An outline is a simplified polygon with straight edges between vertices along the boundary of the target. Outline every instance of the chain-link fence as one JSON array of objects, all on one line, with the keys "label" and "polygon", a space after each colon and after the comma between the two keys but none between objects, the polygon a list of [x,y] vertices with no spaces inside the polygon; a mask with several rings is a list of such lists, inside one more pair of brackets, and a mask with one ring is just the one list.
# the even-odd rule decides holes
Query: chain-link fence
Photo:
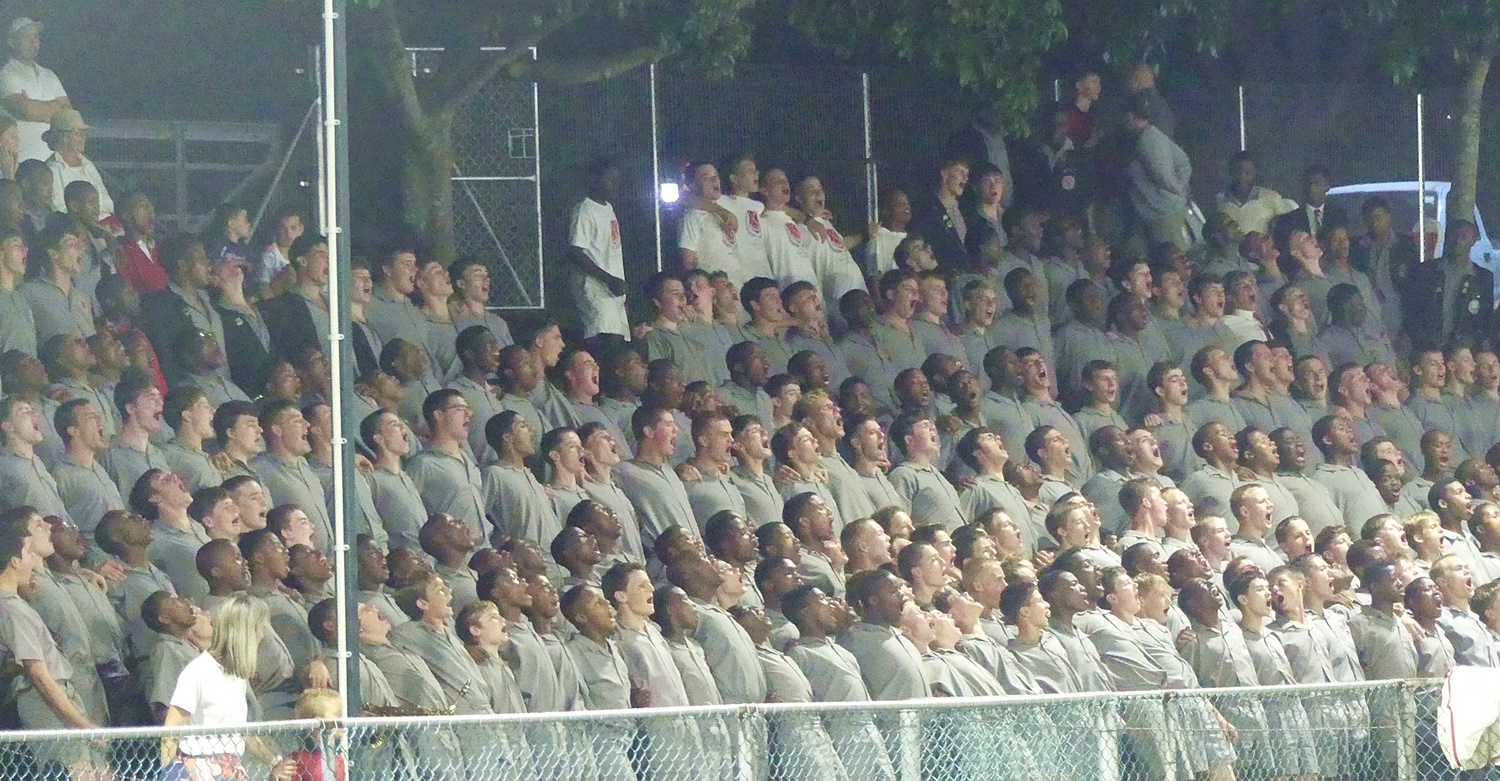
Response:
[{"label": "chain-link fence", "polygon": [[336,778],[333,774],[313,775],[306,770],[343,764],[341,757],[348,752],[343,740],[346,732],[333,722],[293,721],[214,729],[185,727],[171,728],[114,729],[88,732],[61,730],[38,732],[0,732],[0,777],[7,780],[78,781],[229,781],[233,779],[269,779],[278,760],[283,768],[302,768],[290,777],[299,781]]},{"label": "chain-link fence", "polygon": [[529,779],[806,779],[810,781],[1071,779],[1109,781],[1320,777],[1411,781],[1462,777],[1447,767],[1436,728],[1439,682],[1384,682],[1328,687],[1293,687],[867,703],[774,705],[494,716],[353,719],[340,722],[288,722],[229,729],[66,731],[0,734],[0,779],[251,779],[269,778],[277,757],[299,769],[294,781],[340,778],[330,770],[347,766],[349,779],[467,781]]}]

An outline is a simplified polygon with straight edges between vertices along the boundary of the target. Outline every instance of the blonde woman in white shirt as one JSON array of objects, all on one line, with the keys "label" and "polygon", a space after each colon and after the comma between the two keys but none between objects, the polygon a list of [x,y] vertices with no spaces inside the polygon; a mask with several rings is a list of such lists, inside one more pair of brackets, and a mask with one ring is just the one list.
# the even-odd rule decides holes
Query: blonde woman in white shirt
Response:
[{"label": "blonde woman in white shirt", "polygon": [[[164,720],[165,727],[189,726],[208,728],[244,726],[249,722],[247,699],[250,678],[254,675],[258,661],[258,647],[264,634],[270,630],[269,611],[262,601],[239,593],[226,600],[213,620],[213,637],[208,649],[186,666],[180,674]],[[274,781],[290,781],[294,764],[275,753],[256,735],[164,736],[160,755],[163,768],[180,761],[190,781],[217,781],[247,777],[239,759],[247,748],[256,759],[271,767]]]}]

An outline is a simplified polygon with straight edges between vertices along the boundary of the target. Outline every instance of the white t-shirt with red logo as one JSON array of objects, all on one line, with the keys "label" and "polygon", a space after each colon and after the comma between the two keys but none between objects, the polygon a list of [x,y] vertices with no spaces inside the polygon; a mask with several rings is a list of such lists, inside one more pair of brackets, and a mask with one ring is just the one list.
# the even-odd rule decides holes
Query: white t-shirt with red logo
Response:
[{"label": "white t-shirt with red logo", "polygon": [[820,240],[814,235],[813,265],[825,295],[829,301],[837,301],[845,294],[853,290],[866,290],[866,285],[861,270],[854,260],[845,240],[829,220],[819,217],[814,217],[824,230],[824,237]]},{"label": "white t-shirt with red logo", "polygon": [[766,211],[761,216],[763,235],[772,276],[782,289],[796,281],[808,281],[822,290],[821,282],[815,270],[813,256],[818,242],[805,227],[791,220],[784,211]]},{"label": "white t-shirt with red logo", "polygon": [[764,205],[759,201],[745,196],[721,195],[716,203],[734,215],[738,221],[739,228],[735,240],[737,254],[746,279],[771,276],[771,271],[767,258],[764,242],[762,216]]},{"label": "white t-shirt with red logo", "polygon": [[707,272],[724,271],[737,287],[742,286],[749,279],[740,261],[737,246],[742,227],[731,234],[722,229],[716,217],[705,210],[691,209],[684,217],[679,237],[679,249],[691,251],[696,255],[698,267]]},{"label": "white t-shirt with red logo", "polygon": [[[611,204],[598,202],[586,197],[580,201],[573,214],[570,231],[570,245],[578,248],[603,270],[619,279],[625,279],[623,255],[619,223]],[[587,336],[603,333],[615,333],[628,337],[630,332],[624,296],[614,296],[602,281],[574,271],[570,286],[580,308]]]}]

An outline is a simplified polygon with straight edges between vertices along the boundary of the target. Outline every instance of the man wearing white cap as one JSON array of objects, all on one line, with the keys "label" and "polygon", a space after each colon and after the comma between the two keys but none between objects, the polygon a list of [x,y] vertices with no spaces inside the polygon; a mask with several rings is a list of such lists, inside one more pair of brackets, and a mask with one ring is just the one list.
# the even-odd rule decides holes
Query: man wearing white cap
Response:
[{"label": "man wearing white cap", "polygon": [[51,152],[42,137],[57,112],[73,107],[55,72],[36,63],[43,25],[25,16],[14,20],[9,24],[7,42],[11,58],[0,70],[0,93],[8,110],[17,118],[21,137],[20,159],[47,159]]}]

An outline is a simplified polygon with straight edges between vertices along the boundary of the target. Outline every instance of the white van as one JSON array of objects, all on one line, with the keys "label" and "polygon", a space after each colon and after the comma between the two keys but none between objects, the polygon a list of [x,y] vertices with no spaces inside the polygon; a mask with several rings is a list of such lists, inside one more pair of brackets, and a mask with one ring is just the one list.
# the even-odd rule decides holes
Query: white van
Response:
[{"label": "white van", "polygon": [[[1372,197],[1379,196],[1389,205],[1392,215],[1392,226],[1397,232],[1406,234],[1416,227],[1418,216],[1416,197],[1419,183],[1415,181],[1389,182],[1346,185],[1329,188],[1327,199],[1345,212],[1354,223],[1351,227],[1355,232],[1359,231],[1363,204]],[[1477,229],[1478,239],[1471,252],[1471,261],[1494,272],[1497,282],[1497,298],[1500,298],[1500,257],[1487,234],[1484,223],[1476,206],[1472,219]],[[1453,185],[1445,181],[1426,181],[1424,197],[1426,217],[1436,219],[1439,225],[1447,225],[1447,199]],[[1435,254],[1440,257],[1443,251],[1445,235],[1440,230]]]}]

